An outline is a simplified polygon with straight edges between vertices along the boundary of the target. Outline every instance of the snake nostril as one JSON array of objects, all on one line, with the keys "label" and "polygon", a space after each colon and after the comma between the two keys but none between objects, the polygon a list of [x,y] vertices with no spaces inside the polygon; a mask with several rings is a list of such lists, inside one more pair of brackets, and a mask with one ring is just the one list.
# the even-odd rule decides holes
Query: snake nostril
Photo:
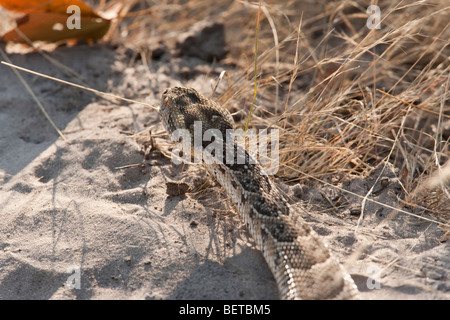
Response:
[{"label": "snake nostril", "polygon": [[165,89],[163,93],[163,94],[167,94],[168,93],[168,89]]}]

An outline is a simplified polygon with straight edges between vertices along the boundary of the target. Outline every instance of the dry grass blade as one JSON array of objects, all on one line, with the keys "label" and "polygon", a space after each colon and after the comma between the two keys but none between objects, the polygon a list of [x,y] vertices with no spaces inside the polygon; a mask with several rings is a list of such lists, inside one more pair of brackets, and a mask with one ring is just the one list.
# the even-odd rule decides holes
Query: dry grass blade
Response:
[{"label": "dry grass blade", "polygon": [[257,71],[258,69],[258,35],[260,19],[261,6],[261,2],[260,0],[259,5],[257,19],[255,37],[255,44],[254,65],[254,88],[253,97],[248,116],[245,126],[244,132],[247,132],[249,123],[251,118],[257,93],[257,87],[258,81],[257,83],[258,75]]},{"label": "dry grass blade", "polygon": [[[33,99],[36,103],[41,111],[54,129],[63,140],[66,141],[66,139],[64,135],[56,125],[51,118],[47,112],[44,107],[35,95],[34,93],[28,84],[25,80],[15,68],[13,68],[13,70],[15,74],[24,86]],[[5,52],[1,49],[0,48],[0,53],[5,60],[10,61],[8,57]],[[11,67],[13,66],[13,65],[9,63],[5,63],[3,60],[2,63]]]},{"label": "dry grass blade", "polygon": [[16,69],[36,75],[45,78],[79,88],[84,90],[89,91],[98,95],[101,97],[107,97],[121,100],[132,103],[136,103],[144,105],[148,107],[157,111],[159,110],[159,108],[148,104],[143,102],[136,101],[131,99],[124,98],[116,95],[100,91],[80,85],[63,80],[53,77],[40,73],[24,68],[17,66],[7,62],[1,61],[1,63],[10,67],[14,70]]}]

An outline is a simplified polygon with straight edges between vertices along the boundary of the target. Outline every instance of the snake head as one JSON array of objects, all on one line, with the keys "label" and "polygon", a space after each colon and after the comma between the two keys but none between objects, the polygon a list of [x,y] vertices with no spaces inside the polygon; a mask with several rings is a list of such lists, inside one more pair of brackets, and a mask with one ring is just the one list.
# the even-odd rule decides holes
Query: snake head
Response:
[{"label": "snake head", "polygon": [[194,121],[202,121],[202,130],[205,131],[209,129],[218,129],[225,135],[226,129],[233,129],[234,125],[234,121],[228,110],[218,105],[218,104],[202,95],[196,90],[192,88],[178,87],[174,87],[165,90],[162,95],[160,111],[160,117],[167,131],[170,133],[178,129],[186,129],[193,131]]}]

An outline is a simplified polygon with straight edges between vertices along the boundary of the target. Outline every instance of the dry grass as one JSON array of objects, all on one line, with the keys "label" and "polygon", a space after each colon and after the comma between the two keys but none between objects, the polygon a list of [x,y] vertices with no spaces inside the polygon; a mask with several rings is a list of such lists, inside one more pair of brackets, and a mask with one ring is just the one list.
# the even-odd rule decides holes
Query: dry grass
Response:
[{"label": "dry grass", "polygon": [[[450,62],[450,6],[447,0],[421,1],[375,1],[381,9],[381,29],[370,29],[365,25],[368,18],[366,10],[372,1],[283,1],[263,1],[258,42],[258,95],[255,113],[249,123],[256,127],[281,128],[280,153],[282,166],[278,174],[290,180],[323,179],[332,176],[336,182],[355,175],[363,177],[376,166],[389,162],[393,164],[403,185],[407,203],[425,208],[447,222],[450,218],[449,174],[450,100],[449,88]],[[223,1],[218,4],[212,0],[175,1],[137,1],[133,10],[153,9],[151,15],[139,15],[118,26],[116,40],[125,35],[126,43],[138,51],[148,60],[149,51],[161,40],[169,44],[174,41],[179,33],[184,32],[195,22],[204,19],[224,22],[230,52],[224,63],[236,66],[232,83],[218,99],[232,111],[242,114],[242,127],[248,113],[253,94],[253,74],[255,29],[258,3],[245,1]]]}]

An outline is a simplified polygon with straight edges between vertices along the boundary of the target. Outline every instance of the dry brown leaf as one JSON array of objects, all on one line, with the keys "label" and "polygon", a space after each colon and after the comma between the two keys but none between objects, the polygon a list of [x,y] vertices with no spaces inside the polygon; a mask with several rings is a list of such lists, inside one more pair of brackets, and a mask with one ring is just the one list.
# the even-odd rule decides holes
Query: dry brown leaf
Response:
[{"label": "dry brown leaf", "polygon": [[37,12],[49,12],[66,14],[67,7],[71,5],[75,5],[79,7],[83,15],[88,15],[92,14],[96,16],[95,12],[91,11],[93,10],[81,0],[15,0],[0,0],[0,5],[8,10],[24,13]]},{"label": "dry brown leaf", "polygon": [[[25,1],[15,0],[0,0],[0,5],[9,10],[26,13],[16,20],[18,32],[14,29],[2,36],[5,41],[24,42],[28,42],[22,35],[32,41],[49,41],[53,42],[70,39],[85,40],[94,40],[102,38],[108,30],[111,22],[101,17],[81,0],[29,0]],[[69,28],[68,20],[73,21],[74,10],[67,13],[67,8],[75,4],[79,9],[80,15],[79,16],[80,28]]]}]

